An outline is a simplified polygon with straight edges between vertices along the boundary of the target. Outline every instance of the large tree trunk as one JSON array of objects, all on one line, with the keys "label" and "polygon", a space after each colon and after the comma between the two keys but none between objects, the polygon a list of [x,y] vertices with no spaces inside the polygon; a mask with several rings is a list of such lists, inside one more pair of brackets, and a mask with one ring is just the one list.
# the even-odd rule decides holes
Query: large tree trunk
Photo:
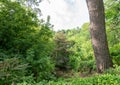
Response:
[{"label": "large tree trunk", "polygon": [[108,69],[108,68],[113,66],[111,58],[110,58],[108,46],[106,34],[105,24],[105,20],[104,7],[103,0],[86,0],[88,8],[90,20],[90,31],[92,43],[94,51],[94,53],[96,61],[97,71],[98,73],[102,73],[104,70]]}]

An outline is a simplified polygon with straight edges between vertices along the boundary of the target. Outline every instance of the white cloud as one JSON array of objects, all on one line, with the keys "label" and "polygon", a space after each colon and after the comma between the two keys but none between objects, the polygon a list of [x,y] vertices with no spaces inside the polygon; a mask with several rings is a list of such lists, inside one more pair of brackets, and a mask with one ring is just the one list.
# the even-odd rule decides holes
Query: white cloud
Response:
[{"label": "white cloud", "polygon": [[46,19],[49,14],[51,17],[51,24],[55,25],[54,26],[55,31],[56,30],[63,29],[73,28],[79,26],[80,26],[85,22],[89,21],[88,13],[86,4],[85,0],[49,0],[50,2],[50,3],[46,0],[44,0],[44,1],[40,3],[40,8],[41,10],[43,15],[42,18]]}]

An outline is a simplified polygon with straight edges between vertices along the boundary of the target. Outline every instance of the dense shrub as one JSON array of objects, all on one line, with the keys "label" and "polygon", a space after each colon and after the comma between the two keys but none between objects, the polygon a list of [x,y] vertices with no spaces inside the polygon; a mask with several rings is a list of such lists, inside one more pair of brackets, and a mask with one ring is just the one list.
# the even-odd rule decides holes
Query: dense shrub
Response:
[{"label": "dense shrub", "polygon": [[120,61],[119,63],[120,59],[120,43],[116,44],[110,47],[110,53],[112,57],[113,63],[119,65],[120,65]]},{"label": "dense shrub", "polygon": [[78,70],[80,66],[80,60],[81,62],[80,57],[77,57],[73,55],[74,56],[70,56],[70,60],[69,63],[72,69],[74,69],[75,71],[79,71]]},{"label": "dense shrub", "polygon": [[111,75],[115,74],[113,75],[119,75],[120,73],[120,66],[115,65],[114,68],[111,68],[105,71],[104,73],[113,74]]},{"label": "dense shrub", "polygon": [[3,61],[0,61],[0,85],[10,85],[11,83],[15,83],[14,84],[22,81],[23,79],[24,81],[23,77],[25,77],[26,71],[26,67],[27,69],[28,65],[23,63],[20,59],[14,57],[14,58],[3,59]]},{"label": "dense shrub", "polygon": [[96,67],[95,60],[89,60],[87,61],[80,61],[79,68],[78,70],[81,72],[87,73],[91,73],[91,72],[96,70]]},{"label": "dense shrub", "polygon": [[[105,74],[103,75],[97,75],[92,77],[84,78],[73,78],[61,80],[55,81],[51,81],[47,82],[45,81],[34,84],[35,85],[120,85],[120,75],[115,76],[117,75]],[[31,85],[33,84],[29,84],[26,82],[22,83],[21,84],[19,83],[18,85]]]}]

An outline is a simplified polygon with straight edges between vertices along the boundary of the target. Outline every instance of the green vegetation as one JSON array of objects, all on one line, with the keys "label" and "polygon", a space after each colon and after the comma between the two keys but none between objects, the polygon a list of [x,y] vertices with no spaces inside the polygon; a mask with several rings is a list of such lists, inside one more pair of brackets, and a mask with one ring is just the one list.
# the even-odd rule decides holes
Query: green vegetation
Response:
[{"label": "green vegetation", "polygon": [[119,52],[120,48],[120,37],[119,39],[120,33],[120,18],[119,20],[120,16],[120,13],[118,13],[118,9],[120,9],[120,3],[119,5],[120,1],[119,0],[117,1],[111,0],[107,0],[106,3],[106,17],[107,21],[106,19],[107,28],[107,32],[109,45],[111,55],[113,59],[113,63],[119,65],[120,65],[120,61],[119,63],[120,59],[120,50]]},{"label": "green vegetation", "polygon": [[111,68],[107,70],[103,73],[99,75],[96,71],[96,63],[91,42],[91,39],[89,31],[89,23],[85,23],[81,28],[79,27],[72,29],[67,30],[63,30],[56,32],[52,30],[52,26],[50,23],[50,18],[48,15],[47,21],[42,20],[38,19],[37,13],[32,9],[28,6],[22,4],[26,1],[24,0],[20,0],[20,2],[17,2],[13,0],[0,0],[0,85],[120,85],[120,37],[120,12],[117,11],[120,9],[120,1],[118,0],[106,0],[105,5],[106,11],[105,9],[106,17],[106,29],[107,33],[110,52],[111,57],[115,68]]},{"label": "green vegetation", "polygon": [[17,85],[119,85],[120,81],[120,77],[117,77],[113,75],[107,74],[105,75],[103,75],[99,76],[99,75],[89,78],[73,78],[65,80],[60,80],[56,82],[55,81],[51,81],[47,83],[43,81],[44,82],[40,82],[36,84],[29,84],[25,82]]}]

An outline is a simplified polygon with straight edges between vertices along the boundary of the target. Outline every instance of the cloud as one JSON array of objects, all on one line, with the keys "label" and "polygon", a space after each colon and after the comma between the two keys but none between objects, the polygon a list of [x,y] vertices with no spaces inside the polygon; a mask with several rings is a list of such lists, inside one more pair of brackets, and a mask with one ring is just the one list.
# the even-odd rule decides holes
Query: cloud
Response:
[{"label": "cloud", "polygon": [[50,0],[50,4],[47,0],[44,0],[44,1],[40,3],[40,8],[42,12],[43,16],[41,17],[44,19],[46,19],[49,14],[51,17],[51,24],[55,25],[54,26],[54,29],[57,30],[64,29],[73,28],[79,26],[81,26],[84,22],[88,22],[89,20],[87,8],[85,0]]}]

